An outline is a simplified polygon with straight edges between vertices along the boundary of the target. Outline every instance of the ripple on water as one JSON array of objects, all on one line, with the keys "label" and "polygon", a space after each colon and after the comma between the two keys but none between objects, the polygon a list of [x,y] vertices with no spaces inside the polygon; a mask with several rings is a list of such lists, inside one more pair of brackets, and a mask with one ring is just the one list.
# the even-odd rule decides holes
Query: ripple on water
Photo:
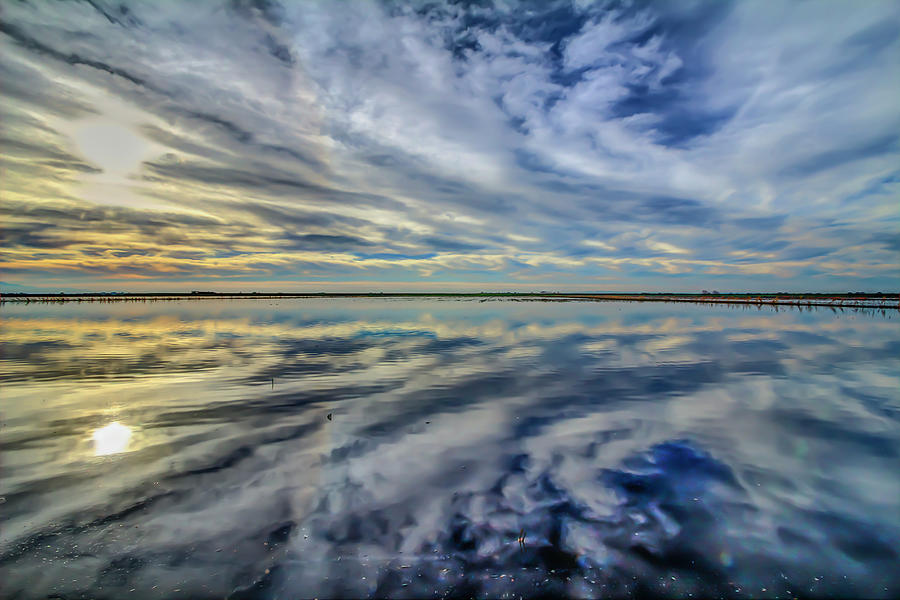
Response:
[{"label": "ripple on water", "polygon": [[275,598],[301,594],[320,597],[543,596],[900,596],[896,565],[900,543],[900,485],[895,475],[900,446],[900,330],[882,318],[667,305],[348,301],[295,300],[271,306],[250,301],[148,304],[139,307],[91,306],[4,306],[4,338],[0,343],[0,380],[4,382],[1,557],[5,594],[21,597],[194,597]]}]

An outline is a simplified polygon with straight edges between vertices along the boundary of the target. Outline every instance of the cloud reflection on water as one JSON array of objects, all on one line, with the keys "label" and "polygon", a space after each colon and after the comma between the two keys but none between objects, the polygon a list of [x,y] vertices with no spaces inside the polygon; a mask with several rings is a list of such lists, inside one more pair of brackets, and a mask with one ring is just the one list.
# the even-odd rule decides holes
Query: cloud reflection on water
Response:
[{"label": "cloud reflection on water", "polygon": [[[281,301],[278,306],[252,300],[195,304],[4,307],[1,376],[4,383],[4,525],[0,538],[0,559],[14,592],[100,595],[159,587],[161,595],[275,597],[298,590],[321,596],[560,594],[741,594],[789,593],[890,596],[900,590],[892,565],[900,538],[895,467],[900,451],[899,332],[890,318],[670,305],[480,303],[425,301]],[[120,424],[140,424],[141,440],[111,461],[95,461],[81,440],[107,428],[112,405]]]}]

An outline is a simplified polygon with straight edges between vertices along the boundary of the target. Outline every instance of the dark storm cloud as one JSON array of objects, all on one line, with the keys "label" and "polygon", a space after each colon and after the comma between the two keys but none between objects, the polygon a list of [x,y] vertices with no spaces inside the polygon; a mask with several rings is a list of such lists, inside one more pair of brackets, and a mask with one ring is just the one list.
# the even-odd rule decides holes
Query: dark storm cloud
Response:
[{"label": "dark storm cloud", "polygon": [[480,250],[485,248],[485,245],[465,242],[458,239],[450,238],[443,236],[431,236],[420,239],[420,242],[427,247],[433,248],[438,251],[450,251],[454,252]]},{"label": "dark storm cloud", "polygon": [[295,208],[290,208],[267,204],[255,203],[250,205],[239,207],[244,211],[260,220],[269,224],[303,229],[316,227],[325,229],[330,228],[339,224],[348,227],[360,227],[368,223],[361,219],[321,212],[305,212]]},{"label": "dark storm cloud", "polygon": [[866,140],[861,143],[848,147],[821,152],[813,155],[799,162],[786,167],[781,171],[781,175],[794,176],[803,176],[812,175],[822,171],[835,168],[849,163],[896,152],[900,146],[900,135],[894,132]]},{"label": "dark storm cloud", "polygon": [[74,66],[83,65],[121,78],[136,85],[150,89],[154,91],[162,92],[143,78],[117,67],[98,60],[94,60],[75,53],[66,53],[59,51],[29,35],[16,26],[0,21],[0,33],[4,34],[29,51],[47,56]]},{"label": "dark storm cloud", "polygon": [[81,100],[61,83],[52,81],[37,69],[16,61],[0,61],[0,79],[4,96],[14,99],[28,106],[38,106],[49,113],[72,119],[84,118],[96,114],[96,110]]},{"label": "dark storm cloud", "polygon": [[60,171],[73,171],[87,173],[99,173],[99,169],[60,149],[45,143],[38,143],[0,136],[0,144],[6,157],[15,157],[29,162],[34,169],[35,175],[39,175],[43,169],[49,168]]},{"label": "dark storm cloud", "polygon": [[271,0],[231,0],[228,4],[229,8],[233,10],[242,17],[251,19],[260,18],[275,26],[281,25],[285,17],[284,7],[278,2]]},{"label": "dark storm cloud", "polygon": [[[31,229],[51,230],[59,226],[65,231],[124,231],[135,228],[145,233],[153,235],[165,228],[204,228],[220,225],[219,221],[209,217],[174,212],[168,213],[157,211],[139,211],[116,207],[89,207],[74,205],[43,205],[37,206],[8,203],[6,207],[17,220],[27,223],[26,228]],[[16,228],[9,223],[2,229],[5,234]]]},{"label": "dark storm cloud", "polygon": [[206,165],[184,162],[173,163],[157,162],[148,162],[144,165],[147,172],[147,179],[173,182],[186,181],[263,193],[272,196],[281,196],[287,194],[302,194],[302,197],[322,202],[337,203],[351,203],[358,208],[367,206],[393,208],[402,208],[402,204],[388,197],[365,193],[346,192],[337,188],[329,187],[310,182],[285,171],[278,171],[271,167],[258,165],[252,170]]},{"label": "dark storm cloud", "polygon": [[347,251],[370,247],[376,244],[359,237],[346,235],[302,234],[285,233],[280,239],[286,241],[286,247],[299,250],[345,250]]},{"label": "dark storm cloud", "polygon": [[900,234],[894,233],[890,234],[878,234],[872,237],[870,241],[881,245],[887,249],[896,252],[900,252]]},{"label": "dark storm cloud", "polygon": [[94,0],[83,0],[106,19],[109,23],[124,27],[131,27],[138,26],[142,23],[135,18],[128,7],[124,4],[120,4],[107,9]]},{"label": "dark storm cloud", "polygon": [[315,168],[321,168],[325,167],[319,160],[311,155],[292,148],[275,144],[259,143],[252,132],[243,128],[235,123],[219,116],[193,110],[185,110],[178,108],[168,108],[167,111],[173,114],[184,117],[191,121],[197,121],[201,123],[212,125],[218,130],[224,133],[240,145],[257,149],[262,151],[285,155]]}]

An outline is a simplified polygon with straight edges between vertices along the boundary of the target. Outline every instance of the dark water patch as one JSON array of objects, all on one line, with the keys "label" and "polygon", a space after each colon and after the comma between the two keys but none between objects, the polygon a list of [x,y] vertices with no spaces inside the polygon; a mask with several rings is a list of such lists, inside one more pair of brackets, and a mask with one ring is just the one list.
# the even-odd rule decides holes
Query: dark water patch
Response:
[{"label": "dark water patch", "polygon": [[[391,561],[378,573],[375,589],[388,596],[417,597],[431,594],[493,596],[502,593],[572,593],[573,582],[581,582],[596,590],[635,590],[634,578],[646,568],[655,567],[694,578],[694,591],[726,591],[729,579],[725,569],[707,560],[704,544],[714,542],[721,526],[712,513],[718,501],[713,486],[724,485],[736,493],[742,492],[729,468],[684,440],[662,443],[626,461],[626,470],[599,470],[597,476],[619,497],[609,514],[598,515],[549,471],[528,475],[528,455],[518,455],[507,461],[507,472],[486,490],[454,494],[445,507],[443,521],[410,557]],[[393,537],[409,506],[332,515],[322,534],[325,540],[339,547],[392,547]],[[316,595],[365,594],[368,588],[362,581],[340,578],[315,589]],[[286,577],[274,592],[291,589],[290,577]],[[628,561],[611,564],[611,556]]]},{"label": "dark water patch", "polygon": [[46,360],[43,355],[49,352],[63,350],[73,348],[72,344],[60,341],[37,341],[25,343],[0,342],[0,356],[4,360],[14,360],[34,362],[40,362]]},{"label": "dark water patch", "polygon": [[846,419],[839,423],[831,419],[820,418],[814,415],[795,410],[777,409],[772,414],[783,427],[805,438],[813,438],[828,442],[832,445],[847,446],[849,451],[853,451],[855,446],[860,447],[867,454],[887,458],[896,458],[900,453],[900,440],[886,438],[879,432],[862,431],[851,427],[853,420]]},{"label": "dark water patch", "polygon": [[201,408],[166,412],[159,415],[146,423],[145,428],[165,428],[175,426],[222,423],[281,413],[291,413],[298,414],[316,405],[336,405],[341,402],[384,392],[397,387],[397,383],[386,383],[375,385],[362,385],[326,390],[307,390],[282,392],[276,387],[276,391],[262,398],[254,392],[255,399],[251,400],[228,402]]}]

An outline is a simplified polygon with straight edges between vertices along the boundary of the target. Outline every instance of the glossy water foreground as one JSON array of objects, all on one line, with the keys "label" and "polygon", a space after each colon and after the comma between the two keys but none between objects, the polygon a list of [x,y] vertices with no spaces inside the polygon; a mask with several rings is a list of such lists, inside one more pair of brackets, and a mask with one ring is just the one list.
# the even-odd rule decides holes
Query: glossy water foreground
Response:
[{"label": "glossy water foreground", "polygon": [[900,596],[900,324],[896,315],[649,304],[428,300],[331,299],[3,306],[0,375],[2,466],[0,485],[0,596],[16,598],[284,598],[303,597],[576,596]]}]

